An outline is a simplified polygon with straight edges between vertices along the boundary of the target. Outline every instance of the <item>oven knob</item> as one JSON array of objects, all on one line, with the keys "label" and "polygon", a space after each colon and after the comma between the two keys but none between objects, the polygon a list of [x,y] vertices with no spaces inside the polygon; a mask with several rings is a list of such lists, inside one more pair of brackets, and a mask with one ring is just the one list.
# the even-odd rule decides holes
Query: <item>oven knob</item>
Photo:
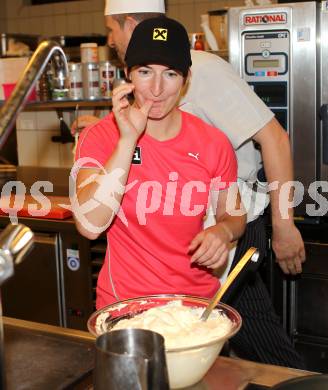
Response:
[{"label": "oven knob", "polygon": [[265,58],[268,58],[270,55],[271,54],[269,50],[265,50],[262,52],[262,56]]}]

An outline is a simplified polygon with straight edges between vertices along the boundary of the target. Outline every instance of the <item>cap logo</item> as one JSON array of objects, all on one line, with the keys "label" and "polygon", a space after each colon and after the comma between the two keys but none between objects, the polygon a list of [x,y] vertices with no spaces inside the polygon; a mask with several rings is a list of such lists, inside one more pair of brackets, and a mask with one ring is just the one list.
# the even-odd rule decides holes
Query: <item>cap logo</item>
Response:
[{"label": "cap logo", "polygon": [[167,41],[167,38],[168,30],[163,28],[154,28],[153,33],[153,40],[156,40]]}]

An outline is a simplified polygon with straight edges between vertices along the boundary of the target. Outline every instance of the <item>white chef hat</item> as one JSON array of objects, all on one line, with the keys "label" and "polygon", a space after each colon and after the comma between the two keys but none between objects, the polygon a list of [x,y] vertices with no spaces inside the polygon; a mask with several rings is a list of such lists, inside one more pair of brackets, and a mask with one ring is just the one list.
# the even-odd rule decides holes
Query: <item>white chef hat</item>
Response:
[{"label": "white chef hat", "polygon": [[106,0],[105,10],[104,14],[107,15],[123,14],[132,13],[148,13],[146,12],[155,13],[165,13],[165,5],[164,0]]}]

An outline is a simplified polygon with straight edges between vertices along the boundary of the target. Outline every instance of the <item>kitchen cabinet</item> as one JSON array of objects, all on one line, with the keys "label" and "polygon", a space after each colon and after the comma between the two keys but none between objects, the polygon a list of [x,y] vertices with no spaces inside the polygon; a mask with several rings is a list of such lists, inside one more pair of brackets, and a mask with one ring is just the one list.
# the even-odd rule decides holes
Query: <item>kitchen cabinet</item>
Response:
[{"label": "kitchen cabinet", "polygon": [[[54,220],[34,218],[19,218],[19,222],[29,226],[35,234],[35,246],[23,262],[15,267],[15,274],[1,289],[4,315],[22,319],[78,329],[86,330],[87,319],[94,310],[94,301],[93,297],[94,291],[90,255],[91,242],[83,237],[77,232],[73,219],[61,220]],[[9,222],[8,217],[0,216],[0,228],[4,228]]]},{"label": "kitchen cabinet", "polygon": [[272,251],[265,271],[266,282],[276,310],[281,317],[282,322],[296,349],[304,356],[308,369],[328,373],[328,313],[327,309],[328,295],[328,223],[321,221],[314,220],[309,223],[298,224],[305,243],[307,261],[303,265],[303,271],[301,275],[293,276],[284,276],[275,262]]},{"label": "kitchen cabinet", "polygon": [[44,322],[55,325],[63,325],[63,321],[61,307],[60,264],[59,263],[60,259],[59,234],[55,233],[48,233],[35,232],[34,246],[27,259],[15,268],[15,274],[14,278],[9,279],[7,283],[3,286],[1,291],[3,308],[5,315],[26,320],[34,319],[35,321]]}]

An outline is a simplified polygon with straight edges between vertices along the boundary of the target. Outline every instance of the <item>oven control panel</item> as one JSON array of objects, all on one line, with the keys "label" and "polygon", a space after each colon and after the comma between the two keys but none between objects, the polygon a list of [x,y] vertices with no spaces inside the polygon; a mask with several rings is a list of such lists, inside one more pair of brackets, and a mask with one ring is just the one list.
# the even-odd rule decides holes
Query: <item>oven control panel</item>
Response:
[{"label": "oven control panel", "polygon": [[267,31],[246,32],[242,35],[243,69],[243,77],[252,87],[258,95],[270,108],[275,113],[276,117],[283,127],[288,131],[289,125],[288,115],[289,103],[289,84],[290,80],[289,75],[290,66],[289,62],[290,40],[290,33],[286,30],[273,30]]}]

